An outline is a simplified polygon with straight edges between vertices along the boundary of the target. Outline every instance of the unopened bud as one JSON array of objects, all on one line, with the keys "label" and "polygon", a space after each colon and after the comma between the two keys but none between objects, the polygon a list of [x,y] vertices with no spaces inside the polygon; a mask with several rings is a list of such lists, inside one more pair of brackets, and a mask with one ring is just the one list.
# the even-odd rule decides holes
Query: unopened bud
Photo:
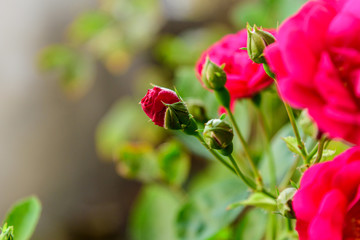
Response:
[{"label": "unopened bud", "polygon": [[292,201],[295,194],[297,190],[294,188],[287,188],[281,192],[277,199],[277,206],[280,213],[287,218],[295,218],[295,214],[292,205]]},{"label": "unopened bud", "polygon": [[176,103],[170,104],[166,104],[167,108],[165,115],[165,119],[164,126],[167,129],[177,130],[182,129],[189,124],[190,120],[190,116],[187,108],[183,102],[178,102]]},{"label": "unopened bud", "polygon": [[203,134],[205,142],[206,142],[208,146],[212,149],[224,150],[228,151],[232,150],[233,131],[232,127],[223,120],[217,119],[211,119],[206,123]]},{"label": "unopened bud", "polygon": [[198,122],[204,123],[208,121],[208,118],[206,112],[205,106],[202,101],[193,99],[186,102],[188,107],[188,109],[189,111]]},{"label": "unopened bud", "polygon": [[208,56],[202,70],[202,80],[205,85],[210,89],[214,90],[223,88],[225,86],[226,80],[227,80],[225,71],[219,66],[212,62]]},{"label": "unopened bud", "polygon": [[253,28],[252,29],[248,23],[247,28],[247,49],[249,57],[253,62],[258,63],[266,63],[264,56],[264,51],[267,46],[275,42],[275,37],[270,33],[258,28],[255,24]]}]

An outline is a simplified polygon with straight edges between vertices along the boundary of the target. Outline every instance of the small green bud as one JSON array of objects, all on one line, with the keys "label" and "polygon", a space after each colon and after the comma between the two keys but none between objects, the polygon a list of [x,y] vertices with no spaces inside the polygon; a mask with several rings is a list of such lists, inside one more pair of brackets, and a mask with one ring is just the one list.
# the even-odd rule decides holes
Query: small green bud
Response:
[{"label": "small green bud", "polygon": [[287,218],[295,218],[295,214],[292,205],[292,200],[297,190],[294,188],[287,188],[281,192],[277,199],[277,207],[280,213]]},{"label": "small green bud", "polygon": [[227,78],[226,79],[226,74],[222,67],[218,66],[207,57],[204,65],[202,71],[202,80],[205,85],[210,89],[214,90],[223,88],[225,85]]},{"label": "small green bud", "polygon": [[270,33],[258,28],[255,24],[253,28],[252,29],[248,23],[247,25],[247,48],[248,54],[250,59],[256,63],[266,63],[263,52],[267,46],[275,42],[275,37]]},{"label": "small green bud", "polygon": [[7,226],[7,223],[5,223],[1,229],[0,240],[14,240],[14,236],[13,234],[14,230],[13,226]]},{"label": "small green bud", "polygon": [[[233,131],[232,127],[223,120],[217,119],[210,119],[205,125],[204,131],[203,134],[205,142],[206,142],[211,149],[215,149],[222,150],[226,149],[227,153],[229,151],[232,145],[233,136]],[[231,150],[230,154],[232,152],[232,148]]]},{"label": "small green bud", "polygon": [[168,129],[177,130],[182,129],[190,123],[190,116],[187,108],[184,103],[180,101],[173,104],[166,104],[167,108],[165,115],[164,129]]},{"label": "small green bud", "polygon": [[194,99],[193,99],[186,102],[188,107],[189,112],[190,112],[197,121],[203,123],[207,122],[210,119],[208,119],[206,111],[205,106],[202,101]]},{"label": "small green bud", "polygon": [[197,134],[197,130],[198,128],[196,122],[193,117],[189,112],[187,107],[184,102],[180,101],[172,104],[164,104],[168,107],[165,113],[164,129],[178,130],[182,130],[187,134],[191,135],[195,135]]}]

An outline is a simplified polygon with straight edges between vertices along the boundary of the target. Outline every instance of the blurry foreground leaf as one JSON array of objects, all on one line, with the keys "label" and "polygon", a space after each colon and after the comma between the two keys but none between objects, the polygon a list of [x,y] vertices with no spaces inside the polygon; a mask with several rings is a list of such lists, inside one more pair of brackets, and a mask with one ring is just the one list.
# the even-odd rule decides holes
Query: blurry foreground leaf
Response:
[{"label": "blurry foreground leaf", "polygon": [[26,240],[30,238],[34,231],[38,222],[40,216],[41,210],[41,204],[37,197],[31,197],[21,200],[14,205],[7,214],[7,216],[4,222],[8,224],[8,226],[14,226],[14,235],[16,240]]},{"label": "blurry foreground leaf", "polygon": [[143,189],[134,206],[130,219],[130,235],[132,240],[177,240],[174,223],[177,211],[180,205],[179,196],[165,188],[157,185],[146,185]]}]

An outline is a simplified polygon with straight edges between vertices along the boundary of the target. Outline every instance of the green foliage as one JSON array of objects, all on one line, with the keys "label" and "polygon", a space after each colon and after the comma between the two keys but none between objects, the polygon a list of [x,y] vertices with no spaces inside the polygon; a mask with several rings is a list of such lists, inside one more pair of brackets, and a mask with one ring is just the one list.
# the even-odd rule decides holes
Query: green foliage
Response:
[{"label": "green foliage", "polygon": [[235,229],[235,235],[234,239],[239,240],[262,240],[266,229],[267,220],[267,216],[266,212],[260,209],[255,208],[248,211],[243,217]]},{"label": "green foliage", "polygon": [[41,204],[37,197],[29,197],[18,202],[11,208],[6,217],[4,223],[7,223],[8,226],[14,226],[14,236],[16,240],[26,240],[30,238],[34,231],[40,216],[41,210]]},{"label": "green foliage", "polygon": [[200,57],[203,51],[210,45],[217,41],[226,34],[229,30],[224,26],[216,25],[194,30],[187,30],[176,36],[168,34],[161,37],[156,46],[155,51],[156,57],[165,65],[174,68],[181,66],[188,65],[193,68],[196,62]]},{"label": "green foliage", "polygon": [[162,174],[162,178],[171,185],[180,185],[187,179],[188,173],[190,169],[190,161],[189,157],[186,153],[183,148],[178,142],[174,141],[170,141],[162,145],[158,150],[157,157]]},{"label": "green foliage", "polygon": [[128,142],[122,144],[118,149],[117,153],[114,156],[117,164],[116,168],[118,173],[123,177],[131,179],[136,179],[145,182],[153,181],[160,178],[160,170],[158,165],[156,153],[152,146],[146,143],[134,143]]},{"label": "green foliage", "polygon": [[181,204],[179,195],[172,192],[168,189],[157,185],[148,185],[144,187],[135,204],[130,219],[130,235],[132,240],[177,240],[175,228],[175,220],[177,211]]},{"label": "green foliage", "polygon": [[41,69],[47,72],[55,72],[59,75],[60,79],[60,84],[63,90],[71,97],[79,97],[83,95],[89,88],[93,82],[93,67],[91,57],[90,57],[71,48],[64,45],[54,45],[44,48],[40,54],[38,64]]},{"label": "green foliage", "polygon": [[178,215],[176,225],[178,235],[180,239],[190,239],[195,240],[206,239],[212,236],[229,224],[236,218],[243,208],[242,207],[231,210],[227,210],[227,207],[230,203],[241,200],[246,198],[248,194],[246,186],[226,169],[222,169],[215,166],[202,174],[192,182],[189,194],[189,199],[181,208]]},{"label": "green foliage", "polygon": [[80,15],[74,20],[69,29],[69,38],[76,43],[84,43],[98,34],[103,30],[113,21],[111,17],[105,12],[97,10],[92,10],[94,11],[85,12]]},{"label": "green foliage", "polygon": [[153,125],[148,119],[141,109],[142,108],[131,99],[122,99],[115,103],[99,123],[96,132],[96,147],[100,156],[105,159],[113,159],[116,152],[121,146],[122,144],[126,144],[129,142],[146,142],[151,145],[151,143],[156,144],[162,140],[165,134],[164,130],[161,128]]},{"label": "green foliage", "polygon": [[305,0],[259,0],[257,1],[241,2],[235,7],[233,9],[230,15],[232,23],[240,28],[244,27],[247,22],[251,25],[255,24],[267,28],[276,28],[278,24],[291,15],[296,12],[299,7],[307,1]]}]

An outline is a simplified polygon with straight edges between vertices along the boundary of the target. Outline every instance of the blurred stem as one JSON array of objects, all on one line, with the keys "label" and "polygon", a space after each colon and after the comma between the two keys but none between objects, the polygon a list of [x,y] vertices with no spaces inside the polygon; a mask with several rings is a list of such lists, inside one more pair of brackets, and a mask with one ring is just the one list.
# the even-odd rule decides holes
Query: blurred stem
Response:
[{"label": "blurred stem", "polygon": [[231,165],[227,162],[214,150],[209,147],[205,142],[201,134],[199,133],[196,135],[194,135],[202,144],[212,155],[226,167],[234,173],[237,174],[237,173]]},{"label": "blurred stem", "polygon": [[243,174],[240,169],[236,161],[233,157],[232,154],[228,156],[228,157],[232,163],[238,176],[240,177],[247,186],[254,190],[256,190],[256,184],[254,183]]},{"label": "blurred stem", "polygon": [[318,142],[310,152],[307,157],[306,161],[305,162],[306,165],[310,165],[309,164],[311,160],[318,150],[318,146],[319,144]]},{"label": "blurred stem", "polygon": [[255,105],[255,107],[257,110],[259,114],[259,116],[261,128],[262,129],[265,141],[265,146],[266,152],[268,156],[269,164],[270,187],[275,187],[276,185],[276,170],[274,156],[271,148],[270,139],[269,128],[267,124],[266,125],[266,120],[264,115],[262,111],[259,107]]},{"label": "blurred stem", "polygon": [[262,179],[260,174],[253,160],[250,155],[248,146],[239,128],[231,111],[230,108],[225,108],[230,118],[230,120],[239,138],[243,148],[245,155],[249,162],[255,177],[257,186],[261,188],[262,190],[263,186]]},{"label": "blurred stem", "polygon": [[287,229],[290,233],[291,232],[293,231],[292,220],[288,218],[286,219],[287,225]]},{"label": "blurred stem", "polygon": [[288,184],[293,176],[295,172],[300,161],[300,156],[298,156],[295,160],[293,164],[289,170],[286,174],[279,186],[280,191],[281,190],[287,187],[288,185]]},{"label": "blurred stem", "polygon": [[[307,154],[305,146],[302,140],[298,129],[293,111],[291,107],[286,102],[281,99],[283,102],[287,113],[294,132],[297,142],[299,148],[301,152],[301,155],[304,161],[305,162],[307,158]],[[270,69],[267,63],[263,64],[264,69],[268,76],[274,79],[275,84],[278,85],[275,75]]]},{"label": "blurred stem", "polygon": [[305,162],[306,162],[307,156],[307,154],[305,146],[302,140],[298,129],[293,111],[291,107],[285,102],[284,103],[285,107],[291,124],[297,141],[298,146],[301,152],[301,155],[304,161]]},{"label": "blurred stem", "polygon": [[321,137],[321,139],[319,141],[318,147],[317,156],[313,163],[311,164],[316,164],[320,162],[321,160],[324,148],[324,145],[327,139],[325,138],[327,137]]}]

